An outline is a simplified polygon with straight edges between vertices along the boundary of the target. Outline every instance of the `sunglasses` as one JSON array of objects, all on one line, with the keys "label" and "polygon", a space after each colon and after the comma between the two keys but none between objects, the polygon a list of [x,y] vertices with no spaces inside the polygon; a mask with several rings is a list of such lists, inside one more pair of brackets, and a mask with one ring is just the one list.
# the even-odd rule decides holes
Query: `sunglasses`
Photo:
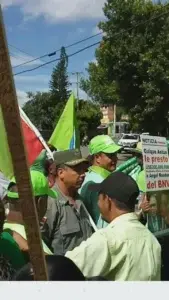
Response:
[{"label": "sunglasses", "polygon": [[113,159],[117,159],[117,153],[104,153],[108,158]]}]

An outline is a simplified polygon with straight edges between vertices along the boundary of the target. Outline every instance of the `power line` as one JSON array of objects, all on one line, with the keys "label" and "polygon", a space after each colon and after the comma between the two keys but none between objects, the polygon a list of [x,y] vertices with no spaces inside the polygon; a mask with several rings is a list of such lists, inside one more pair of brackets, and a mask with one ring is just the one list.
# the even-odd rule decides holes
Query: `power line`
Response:
[{"label": "power line", "polygon": [[[60,61],[60,58],[56,58],[58,59],[55,59],[45,63],[33,68],[18,72],[19,73],[14,74],[14,76],[28,72],[38,69],[51,63],[58,61]],[[100,41],[98,42],[83,48],[71,54],[67,55],[68,58],[72,57],[86,50],[99,44],[100,44]]]},{"label": "power line", "polygon": [[[35,61],[38,60],[39,60],[46,57],[50,57],[56,55],[56,53],[60,52],[61,48],[58,49],[50,53],[48,53],[33,59],[28,61],[15,66],[13,67],[16,68],[22,66]],[[67,49],[71,47],[79,44],[95,37],[102,34],[104,32],[101,32],[96,34],[83,39],[69,45],[65,46],[65,49]]]},{"label": "power line", "polygon": [[9,46],[19,51],[20,52],[21,52],[29,56],[33,56],[32,57],[34,56],[30,55],[31,54],[13,45],[8,43],[8,47]]},{"label": "power line", "polygon": [[24,61],[25,61],[25,57],[21,56],[16,53],[9,51],[10,56],[14,57],[15,58],[20,59]]},{"label": "power line", "polygon": [[[115,37],[123,34],[124,33],[136,28],[137,27],[141,25],[143,25],[157,19],[162,16],[169,14],[169,11],[167,11],[151,18],[150,19],[143,22],[141,22],[127,29],[122,30],[122,31],[117,33],[113,35]],[[60,58],[56,58],[58,59],[55,59],[40,65],[31,69],[29,69],[19,72],[13,75],[17,75],[32,71],[33,71],[49,64],[60,60]],[[93,44],[83,48],[78,51],[75,52],[67,56],[69,58],[88,49],[97,45],[100,44],[101,41],[100,41]],[[167,4],[163,6],[169,6],[169,4]],[[73,44],[68,46],[66,47],[69,47],[71,46],[75,44]],[[82,42],[80,41],[76,43],[76,44]],[[56,50],[59,51],[61,50]],[[88,37],[87,39],[89,39]]]},{"label": "power line", "polygon": [[[22,53],[28,56],[33,58],[33,57],[30,53],[26,52],[23,50],[13,45],[8,43],[8,47],[9,46]],[[18,67],[21,65],[25,65],[23,64],[28,63],[34,61],[34,59],[32,60],[30,60],[15,66],[13,66],[13,68]],[[22,59],[25,59],[23,56]],[[22,57],[20,56],[18,55],[18,57]]]}]

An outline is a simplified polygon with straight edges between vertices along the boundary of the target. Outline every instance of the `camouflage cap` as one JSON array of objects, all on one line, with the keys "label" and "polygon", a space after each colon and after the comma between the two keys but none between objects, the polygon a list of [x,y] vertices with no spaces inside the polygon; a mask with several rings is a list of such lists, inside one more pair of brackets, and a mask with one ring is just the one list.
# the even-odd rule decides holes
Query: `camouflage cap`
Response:
[{"label": "camouflage cap", "polygon": [[87,163],[88,161],[87,159],[82,157],[82,154],[80,150],[77,149],[73,150],[59,151],[54,153],[54,160],[56,164],[57,165],[64,164],[71,167],[78,165],[85,162]]}]

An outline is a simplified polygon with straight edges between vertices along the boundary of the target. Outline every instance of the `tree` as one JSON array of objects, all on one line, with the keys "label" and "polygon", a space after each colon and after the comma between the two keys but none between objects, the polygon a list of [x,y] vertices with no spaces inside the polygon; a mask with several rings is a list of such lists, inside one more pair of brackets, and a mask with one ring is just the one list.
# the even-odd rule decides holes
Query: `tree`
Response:
[{"label": "tree", "polygon": [[29,101],[24,105],[23,109],[35,126],[41,130],[53,130],[62,112],[66,102],[69,98],[70,92],[68,89],[69,85],[68,77],[67,73],[68,61],[65,49],[63,46],[61,49],[60,59],[57,65],[53,70],[49,84],[50,88],[50,91],[45,93],[38,92],[36,93],[28,93]]},{"label": "tree", "polygon": [[91,101],[78,100],[77,118],[80,134],[80,139],[82,140],[85,135],[89,136],[90,137],[93,133],[95,134],[97,130],[97,128],[100,124],[100,121],[102,117],[102,114],[99,106]]},{"label": "tree", "polygon": [[35,93],[28,93],[28,97],[29,99],[25,104],[23,107],[24,112],[25,112],[35,126],[40,130],[53,130],[53,125],[51,121],[55,119],[55,109],[51,104],[51,94],[48,92],[39,92]]},{"label": "tree", "polygon": [[165,135],[165,129],[168,125],[169,100],[168,102],[169,89],[169,5],[165,5],[160,2],[156,3],[146,0],[107,0],[104,9],[106,21],[100,23],[99,26],[105,34],[100,46],[96,51],[96,55],[97,63],[90,63],[88,69],[89,75],[89,79],[81,82],[81,87],[96,101],[104,103],[114,103],[122,105],[127,109],[134,126],[138,130],[143,130],[148,131],[154,134],[160,133]]},{"label": "tree", "polygon": [[65,49],[63,46],[61,49],[60,60],[56,67],[53,70],[51,77],[50,83],[49,83],[51,95],[51,101],[56,108],[55,113],[56,111],[55,123],[56,123],[60,116],[64,106],[70,95],[69,87],[70,85],[68,78],[67,68],[68,66],[68,60]]}]

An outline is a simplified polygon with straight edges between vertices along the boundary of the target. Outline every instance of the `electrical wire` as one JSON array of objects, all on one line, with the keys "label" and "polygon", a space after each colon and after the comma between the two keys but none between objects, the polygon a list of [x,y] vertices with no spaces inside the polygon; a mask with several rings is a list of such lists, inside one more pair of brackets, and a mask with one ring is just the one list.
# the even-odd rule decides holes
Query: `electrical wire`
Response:
[{"label": "electrical wire", "polygon": [[[115,34],[114,33],[114,37],[118,36],[133,29],[134,29],[139,26],[143,25],[159,18],[165,15],[169,14],[169,11],[162,13],[147,20],[143,22],[139,22],[139,23],[127,29],[122,30],[122,31]],[[30,69],[24,70],[15,74],[14,75],[14,76],[25,73],[33,71],[49,64],[58,61],[60,61],[60,58],[56,58],[58,59],[55,59],[40,65],[36,67]],[[78,51],[75,52],[67,56],[69,58],[78,54],[86,50],[99,44],[100,44],[101,41],[98,42],[83,48]],[[167,3],[167,4],[163,6],[169,6],[169,3]],[[71,46],[74,45],[73,43]],[[70,44],[69,46],[66,47],[70,47]],[[77,43],[79,43],[78,41]]]},{"label": "electrical wire", "polygon": [[[58,49],[50,53],[48,53],[33,59],[17,65],[12,68],[15,68],[20,67],[27,64],[35,61],[38,60],[42,59],[46,57],[50,57],[56,55],[59,51],[60,53],[61,48]],[[67,49],[71,47],[75,46],[81,43],[93,38],[102,34],[102,32],[101,32],[99,33],[98,33],[89,37],[83,39],[71,44],[67,46],[65,46],[65,49]]]},{"label": "electrical wire", "polygon": [[[15,74],[14,75],[14,76],[28,72],[38,69],[51,63],[58,61],[60,61],[60,58],[56,58],[58,59],[55,59],[45,63],[33,68],[27,70],[21,71]],[[72,57],[86,50],[99,44],[100,44],[100,41],[98,42],[83,48],[71,54],[67,55],[68,58]]]}]

